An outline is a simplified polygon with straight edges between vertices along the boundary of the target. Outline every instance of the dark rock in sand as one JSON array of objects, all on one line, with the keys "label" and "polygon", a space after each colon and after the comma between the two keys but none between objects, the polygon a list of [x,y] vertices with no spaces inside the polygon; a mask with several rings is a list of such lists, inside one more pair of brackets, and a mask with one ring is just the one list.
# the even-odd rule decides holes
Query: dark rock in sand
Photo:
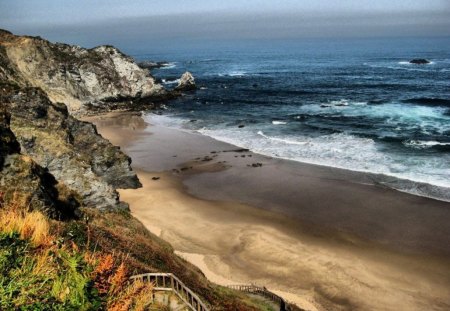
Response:
[{"label": "dark rock in sand", "polygon": [[152,180],[156,180],[155,181],[160,179],[160,177],[152,177]]},{"label": "dark rock in sand", "polygon": [[426,59],[411,59],[413,60],[409,61],[409,63],[414,64],[428,64],[431,62]]},{"label": "dark rock in sand", "polygon": [[256,163],[254,163],[250,166],[257,168],[255,167],[262,167],[262,163],[258,163],[260,162]]},{"label": "dark rock in sand", "polygon": [[242,148],[240,149],[224,150],[223,152],[240,152],[238,153],[243,152],[249,152],[249,149]]}]

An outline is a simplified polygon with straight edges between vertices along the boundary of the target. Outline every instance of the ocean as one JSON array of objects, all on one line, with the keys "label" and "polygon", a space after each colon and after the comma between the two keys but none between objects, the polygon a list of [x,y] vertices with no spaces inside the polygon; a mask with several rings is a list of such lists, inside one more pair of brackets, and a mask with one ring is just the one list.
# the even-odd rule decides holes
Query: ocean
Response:
[{"label": "ocean", "polygon": [[[159,116],[152,115],[152,122],[200,133],[265,155],[309,163],[383,175],[386,179],[397,180],[393,184],[400,190],[444,200],[450,200],[450,38],[397,38],[375,39],[310,39],[209,43],[179,47],[162,51],[155,50],[132,55],[138,60],[169,61],[169,66],[152,70],[152,74],[168,88],[175,87],[180,76],[186,69],[194,74],[199,90],[176,100]],[[431,64],[417,65],[408,63],[413,58],[424,58],[430,60]]]}]

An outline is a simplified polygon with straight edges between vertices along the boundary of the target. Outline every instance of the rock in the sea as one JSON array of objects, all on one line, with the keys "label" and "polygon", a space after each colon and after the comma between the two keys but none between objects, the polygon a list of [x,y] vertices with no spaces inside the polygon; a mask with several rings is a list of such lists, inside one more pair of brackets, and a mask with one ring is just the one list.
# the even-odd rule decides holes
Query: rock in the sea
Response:
[{"label": "rock in the sea", "polygon": [[431,62],[426,59],[411,59],[413,60],[409,61],[409,63],[414,64],[428,64]]},{"label": "rock in the sea", "polygon": [[186,91],[195,90],[196,88],[195,80],[193,76],[190,72],[187,71],[181,76],[180,81],[177,86],[176,89],[176,90],[181,91]]},{"label": "rock in the sea", "polygon": [[151,69],[155,69],[163,67],[166,67],[170,64],[167,62],[159,62],[147,61],[143,61],[136,64],[141,68],[151,70]]}]

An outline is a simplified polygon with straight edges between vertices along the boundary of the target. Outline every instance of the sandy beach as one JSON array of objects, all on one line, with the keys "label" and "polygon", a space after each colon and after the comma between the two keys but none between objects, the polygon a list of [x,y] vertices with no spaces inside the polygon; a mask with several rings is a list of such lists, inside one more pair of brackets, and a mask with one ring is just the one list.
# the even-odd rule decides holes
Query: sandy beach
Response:
[{"label": "sandy beach", "polygon": [[120,191],[121,199],[129,203],[131,211],[147,228],[172,244],[178,254],[199,267],[211,281],[221,285],[248,283],[263,285],[308,310],[450,310],[450,225],[450,204],[403,193],[384,187],[376,186],[373,177],[366,174],[266,157],[201,135],[148,124],[137,114],[115,113],[87,119],[97,125],[99,133],[121,147],[133,160],[133,165],[143,185],[141,189]]}]

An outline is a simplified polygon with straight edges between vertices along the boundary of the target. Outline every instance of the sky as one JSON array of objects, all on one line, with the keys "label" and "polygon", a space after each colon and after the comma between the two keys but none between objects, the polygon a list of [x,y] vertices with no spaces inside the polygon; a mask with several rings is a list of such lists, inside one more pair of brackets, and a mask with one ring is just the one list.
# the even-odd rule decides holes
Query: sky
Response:
[{"label": "sky", "polygon": [[237,40],[265,40],[289,38],[322,38],[359,37],[450,36],[450,0],[271,0],[177,0],[136,0],[132,1],[114,0],[0,0],[0,28],[7,29],[18,34],[40,35],[50,40],[77,44],[88,47],[107,43],[122,46],[142,45],[143,40],[150,45],[156,41],[163,43],[176,42],[180,44],[188,42]]}]

